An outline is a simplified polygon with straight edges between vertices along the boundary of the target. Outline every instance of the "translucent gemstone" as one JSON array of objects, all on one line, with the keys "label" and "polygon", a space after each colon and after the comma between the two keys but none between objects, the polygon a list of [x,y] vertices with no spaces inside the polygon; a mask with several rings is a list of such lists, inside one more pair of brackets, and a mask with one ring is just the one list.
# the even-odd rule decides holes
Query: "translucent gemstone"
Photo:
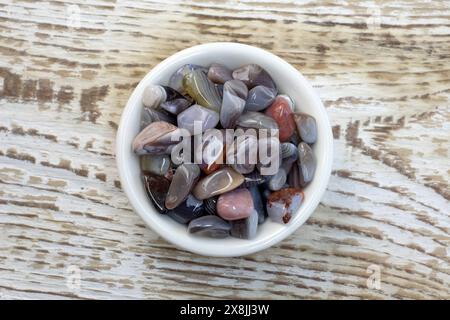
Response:
[{"label": "translucent gemstone", "polygon": [[283,168],[279,168],[278,172],[274,175],[268,180],[268,187],[270,190],[275,191],[279,190],[285,185],[287,178],[286,172]]},{"label": "translucent gemstone", "polygon": [[244,181],[242,185],[242,187],[250,188],[256,186],[257,186],[267,181],[267,177],[269,176],[264,176],[260,174],[257,170],[254,170],[254,171],[244,176]]},{"label": "translucent gemstone", "polygon": [[172,114],[177,115],[192,105],[192,102],[184,98],[179,98],[175,99],[163,102],[160,106],[160,108]]},{"label": "translucent gemstone", "polygon": [[171,182],[169,190],[168,190],[165,202],[166,209],[174,209],[181,203],[185,200],[198,178],[200,174],[200,170],[197,164],[181,164],[176,170]]},{"label": "translucent gemstone", "polygon": [[307,142],[305,143],[311,144],[315,143],[317,139],[317,129],[316,120],[311,116],[307,114],[303,113],[294,113],[292,116],[296,124],[298,132],[302,141]]},{"label": "translucent gemstone", "polygon": [[298,162],[294,162],[288,175],[288,185],[293,188],[302,188],[301,181],[300,183],[300,178],[299,167]]},{"label": "translucent gemstone", "polygon": [[151,174],[146,174],[143,176],[144,184],[145,188],[148,195],[156,207],[160,212],[164,212],[166,209],[164,204],[167,192],[169,190],[170,182],[169,180],[162,176]]},{"label": "translucent gemstone", "polygon": [[298,152],[297,148],[294,144],[286,142],[281,144],[281,148],[282,160],[281,168],[283,168],[287,175],[290,171],[294,163],[297,161],[298,157]]},{"label": "translucent gemstone", "polygon": [[224,238],[228,236],[231,228],[230,224],[217,216],[213,215],[206,215],[191,221],[188,226],[188,232],[197,235],[215,238]]},{"label": "translucent gemstone", "polygon": [[310,146],[306,143],[303,142],[298,145],[298,151],[299,159],[298,157],[300,184],[303,186],[305,186],[311,182],[314,176],[316,168],[316,159],[313,151]]},{"label": "translucent gemstone", "polygon": [[243,219],[249,217],[254,210],[253,201],[251,194],[246,188],[240,188],[235,190],[225,193],[219,196],[217,203],[217,214],[222,218],[229,221]]},{"label": "translucent gemstone", "polygon": [[269,88],[277,88],[269,73],[260,66],[255,64],[249,64],[234,70],[232,74],[233,78],[242,81],[251,89],[256,86],[261,85],[265,86]]},{"label": "translucent gemstone", "polygon": [[267,200],[267,209],[268,215],[272,221],[280,223],[287,224],[300,207],[301,204],[304,198],[303,192],[299,189],[291,188],[285,188],[270,194]]},{"label": "translucent gemstone", "polygon": [[267,212],[266,214],[266,209],[258,187],[256,186],[255,186],[248,189],[250,191],[253,201],[253,205],[258,215],[258,223],[260,224],[264,222],[266,218]]},{"label": "translucent gemstone", "polygon": [[209,68],[207,76],[212,82],[220,84],[223,84],[228,81],[232,79],[232,71],[225,66],[221,64],[215,63],[213,63]]},{"label": "translucent gemstone", "polygon": [[277,92],[275,89],[262,86],[256,86],[249,91],[245,106],[245,111],[261,111],[265,109],[272,104],[276,96]]},{"label": "translucent gemstone", "polygon": [[244,109],[245,103],[246,97],[247,99],[248,90],[244,83],[238,80],[230,80],[225,83],[224,87],[222,105],[220,113],[220,121],[223,128],[234,128],[237,120],[242,113]]},{"label": "translucent gemstone", "polygon": [[206,130],[202,138],[202,143],[198,143],[196,147],[196,154],[197,158],[201,163],[200,167],[205,174],[209,174],[220,168],[224,162],[223,160],[224,154],[224,144],[223,135],[221,131],[216,129],[210,129]]},{"label": "translucent gemstone", "polygon": [[141,169],[144,173],[150,173],[163,176],[168,172],[170,165],[170,157],[167,155],[144,155],[140,157],[140,161]]},{"label": "translucent gemstone", "polygon": [[213,82],[207,78],[206,74],[200,70],[194,70],[186,75],[183,80],[183,85],[186,92],[200,105],[216,112],[220,112],[222,101],[221,96],[219,90]]},{"label": "translucent gemstone", "polygon": [[169,82],[169,86],[177,91],[182,94],[187,94],[184,90],[183,83],[183,79],[185,75],[193,71],[194,70],[199,70],[205,73],[205,75],[208,71],[208,69],[204,67],[198,65],[190,64],[186,64],[181,67],[175,72],[174,72],[170,78]]},{"label": "translucent gemstone", "polygon": [[293,143],[287,142],[285,142],[280,144],[281,150],[281,156],[283,159],[291,156],[298,153],[297,147]]},{"label": "translucent gemstone", "polygon": [[243,174],[251,173],[254,169],[257,162],[258,156],[258,141],[256,136],[250,135],[241,135],[229,146],[227,146],[227,152],[226,156],[228,164],[232,164],[233,168],[237,171]]},{"label": "translucent gemstone", "polygon": [[178,127],[181,128],[186,129],[192,134],[194,134],[194,122],[197,121],[202,132],[198,132],[195,134],[199,134],[209,129],[213,128],[219,123],[219,114],[216,112],[196,104],[192,106],[180,113],[177,117]]},{"label": "translucent gemstone", "polygon": [[218,195],[222,194],[237,188],[242,184],[244,180],[244,176],[233,169],[229,167],[225,167],[216,171],[209,175],[201,179],[196,185],[193,190],[193,195],[197,198],[202,200]]},{"label": "translucent gemstone", "polygon": [[204,200],[205,211],[209,214],[212,215],[216,215],[217,213],[217,204],[218,196],[216,196]]},{"label": "translucent gemstone", "polygon": [[293,105],[292,104],[292,100],[288,97],[284,95],[279,95],[270,106],[266,109],[265,114],[269,116],[275,120],[278,125],[279,129],[279,138],[281,142],[289,141],[295,130],[296,126],[292,116]]},{"label": "translucent gemstone", "polygon": [[231,221],[231,236],[236,238],[245,239],[252,239],[256,236],[258,225],[258,214],[256,210],[253,210],[249,217],[243,219]]},{"label": "translucent gemstone", "polygon": [[135,138],[133,142],[133,148],[134,152],[138,154],[153,153],[157,153],[166,149],[171,144],[177,143],[177,141],[171,141],[170,134],[174,132],[179,128],[169,123],[162,121],[158,121],[151,123],[140,132]]},{"label": "translucent gemstone", "polygon": [[246,128],[265,129],[278,129],[278,125],[275,120],[270,117],[258,112],[246,111],[238,118],[237,123],[238,126]]},{"label": "translucent gemstone", "polygon": [[143,108],[141,115],[140,129],[142,130],[143,129],[153,122],[162,121],[175,125],[176,125],[176,118],[172,115],[168,113],[164,110],[156,110],[147,108]]},{"label": "translucent gemstone", "polygon": [[146,87],[143,92],[142,101],[145,107],[152,109],[158,108],[163,102],[175,99],[184,98],[181,94],[172,88],[167,86],[155,85],[151,84]]},{"label": "translucent gemstone", "polygon": [[196,199],[193,195],[189,194],[187,198],[178,206],[174,209],[166,212],[167,215],[176,221],[182,224],[187,224],[192,220],[202,216],[206,215],[206,212],[204,208],[203,201]]}]

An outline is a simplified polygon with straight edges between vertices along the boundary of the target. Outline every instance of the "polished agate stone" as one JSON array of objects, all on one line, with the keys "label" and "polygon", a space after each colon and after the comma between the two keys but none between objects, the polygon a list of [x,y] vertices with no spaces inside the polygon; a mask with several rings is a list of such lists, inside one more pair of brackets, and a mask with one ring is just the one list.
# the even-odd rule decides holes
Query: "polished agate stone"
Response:
[{"label": "polished agate stone", "polygon": [[176,208],[179,204],[185,200],[198,178],[200,174],[200,170],[197,164],[181,164],[176,170],[171,182],[169,190],[168,190],[165,202],[166,209],[172,209]]},{"label": "polished agate stone", "polygon": [[164,110],[158,110],[147,108],[143,108],[141,115],[140,129],[142,130],[146,127],[151,123],[154,122],[163,121],[169,123],[173,125],[176,125],[176,119],[175,117]]},{"label": "polished agate stone", "polygon": [[225,193],[232,190],[237,188],[242,184],[244,180],[244,176],[233,169],[229,167],[224,168],[220,169],[203,178],[198,182],[193,190],[193,195],[197,198],[201,200]]},{"label": "polished agate stone", "polygon": [[142,101],[145,107],[153,109],[158,108],[163,102],[172,100],[177,99],[184,99],[184,97],[178,92],[172,88],[167,86],[155,85],[149,85],[144,89]]},{"label": "polished agate stone", "polygon": [[253,210],[254,210],[253,201],[251,194],[246,188],[241,188],[223,194],[219,196],[217,203],[217,214],[222,218],[228,221],[235,220],[243,219],[249,217]]},{"label": "polished agate stone", "polygon": [[311,144],[315,143],[317,139],[317,127],[316,123],[315,118],[307,114],[303,113],[293,113],[292,116],[297,128],[299,134],[302,141]]},{"label": "polished agate stone", "polygon": [[204,173],[209,174],[217,170],[221,167],[224,162],[224,138],[222,134],[219,130],[215,129],[209,129],[211,130],[206,130],[202,138],[202,143],[197,145],[196,151],[197,155],[201,156],[201,162],[200,167]]},{"label": "polished agate stone", "polygon": [[208,71],[208,69],[204,67],[198,65],[192,64],[186,64],[181,67],[176,71],[173,73],[169,80],[169,87],[173,88],[174,89],[178,92],[184,95],[186,93],[183,86],[183,80],[186,75],[194,70],[199,70],[206,74]]},{"label": "polished agate stone", "polygon": [[258,215],[258,224],[260,224],[264,222],[266,218],[267,213],[266,210],[259,188],[256,186],[248,188],[248,189],[252,197],[253,203],[254,208]]},{"label": "polished agate stone", "polygon": [[234,128],[237,120],[244,110],[245,105],[248,92],[246,85],[242,82],[238,80],[229,80],[224,85],[222,105],[220,112],[220,122],[223,128]]},{"label": "polished agate stone", "polygon": [[261,111],[265,109],[272,104],[276,96],[277,92],[275,89],[262,86],[256,86],[249,91],[245,106],[245,111]]},{"label": "polished agate stone", "polygon": [[284,224],[288,223],[299,208],[304,198],[303,192],[299,189],[291,188],[286,188],[275,192],[271,193],[267,200],[267,209],[268,215],[272,221]]},{"label": "polished agate stone", "polygon": [[256,136],[250,135],[242,135],[235,140],[231,145],[227,147],[227,152],[226,156],[228,164],[232,164],[233,168],[240,173],[245,174],[251,173],[254,169],[257,162],[258,156],[258,141]]},{"label": "polished agate stone", "polygon": [[165,213],[170,217],[181,224],[187,224],[191,221],[207,214],[203,205],[203,201],[196,199],[193,195],[189,194],[185,200],[179,205],[175,209],[169,210]]},{"label": "polished agate stone", "polygon": [[268,178],[268,176],[261,175],[261,174],[259,171],[255,170],[253,172],[244,175],[244,182],[242,183],[242,187],[250,188],[256,186],[257,186],[266,182]]},{"label": "polished agate stone", "polygon": [[214,238],[223,238],[228,237],[231,229],[230,223],[214,215],[207,215],[190,221],[188,228],[188,232],[192,234]]},{"label": "polished agate stone", "polygon": [[231,226],[231,230],[230,232],[232,237],[243,239],[252,239],[256,236],[258,225],[258,213],[256,210],[252,210],[251,214],[247,218],[236,220],[230,221]]},{"label": "polished agate stone", "polygon": [[316,161],[314,153],[310,146],[306,143],[303,142],[298,145],[298,150],[299,158],[298,156],[299,169],[300,185],[305,186],[311,182],[314,176],[316,168]]},{"label": "polished agate stone", "polygon": [[193,104],[190,100],[183,98],[177,98],[179,99],[175,99],[163,102],[160,106],[160,108],[172,114],[177,115]]},{"label": "polished agate stone", "polygon": [[298,152],[296,145],[292,143],[288,142],[285,142],[280,144],[281,152],[281,156],[283,159],[286,158],[290,157],[297,154]]},{"label": "polished agate stone", "polygon": [[204,207],[207,214],[212,215],[216,215],[217,213],[217,206],[218,196],[216,196],[204,200]]},{"label": "polished agate stone", "polygon": [[196,104],[190,107],[179,114],[178,113],[177,119],[179,128],[187,129],[191,134],[194,134],[194,122],[197,121],[200,125],[201,132],[198,132],[197,134],[205,131],[208,129],[214,128],[219,122],[219,114],[216,112]]},{"label": "polished agate stone", "polygon": [[170,159],[168,155],[144,155],[140,157],[140,161],[141,169],[142,170],[144,174],[149,173],[163,176],[167,173],[169,169],[171,164]]},{"label": "polished agate stone", "polygon": [[183,86],[186,92],[200,105],[219,113],[222,103],[221,95],[218,88],[216,86],[211,80],[209,80],[205,73],[200,70],[194,70],[186,75],[183,80]]},{"label": "polished agate stone", "polygon": [[274,175],[268,180],[268,187],[270,190],[275,191],[280,190],[285,184],[287,180],[287,176],[286,172],[283,168],[279,168],[278,172]]},{"label": "polished agate stone", "polygon": [[166,178],[162,176],[158,175],[150,174],[146,174],[143,176],[144,184],[145,188],[148,195],[154,204],[157,209],[162,212],[166,211],[165,204],[165,198],[170,186],[170,181]]},{"label": "polished agate stone", "polygon": [[256,86],[261,85],[270,88],[276,89],[276,86],[269,73],[260,66],[256,64],[249,64],[234,70],[232,74],[233,78],[242,81],[251,89]]},{"label": "polished agate stone", "polygon": [[287,182],[289,186],[295,188],[299,189],[303,187],[301,184],[300,177],[299,167],[298,162],[294,162],[291,167],[291,169],[289,172]]},{"label": "polished agate stone", "polygon": [[289,141],[290,138],[294,133],[296,126],[292,116],[293,107],[293,103],[291,99],[287,96],[283,95],[279,95],[270,106],[265,110],[265,114],[270,117],[274,119],[278,125],[279,129],[279,141],[284,142]]},{"label": "polished agate stone", "polygon": [[278,129],[278,125],[275,120],[261,113],[257,112],[249,111],[245,111],[237,120],[237,125],[241,127],[247,128],[264,129]]},{"label": "polished agate stone", "polygon": [[281,168],[283,168],[287,175],[288,174],[289,174],[294,163],[297,161],[298,157],[298,150],[297,148],[294,144],[287,142],[281,144],[281,153],[282,161]]},{"label": "polished agate stone", "polygon": [[163,153],[167,148],[171,144],[177,143],[177,141],[172,141],[170,134],[175,132],[178,128],[172,124],[162,121],[158,121],[151,123],[138,134],[135,138],[133,142],[133,148],[134,152],[138,154],[155,153]]},{"label": "polished agate stone", "polygon": [[228,81],[233,79],[232,75],[232,71],[225,66],[221,64],[215,63],[213,63],[209,68],[207,76],[213,82],[219,84],[223,84],[227,82]]}]

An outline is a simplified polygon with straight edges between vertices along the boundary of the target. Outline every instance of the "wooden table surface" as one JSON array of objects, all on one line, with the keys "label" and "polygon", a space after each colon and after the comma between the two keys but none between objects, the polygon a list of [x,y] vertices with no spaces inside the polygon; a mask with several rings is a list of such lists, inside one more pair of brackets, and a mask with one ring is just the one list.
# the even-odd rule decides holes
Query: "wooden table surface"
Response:
[{"label": "wooden table surface", "polygon": [[[161,1],[80,0],[60,1],[0,0],[0,299],[75,298],[118,299],[139,298],[273,298],[450,299],[450,181],[450,5],[450,1],[332,1],[181,0]],[[305,225],[277,246],[247,257],[223,259],[202,257],[178,250],[151,231],[132,210],[120,185],[114,155],[115,136],[121,113],[132,90],[143,76],[165,57],[192,45],[216,41],[235,41],[265,48],[290,62],[310,80],[325,104],[333,126],[335,156],[331,181],[320,205]]]}]

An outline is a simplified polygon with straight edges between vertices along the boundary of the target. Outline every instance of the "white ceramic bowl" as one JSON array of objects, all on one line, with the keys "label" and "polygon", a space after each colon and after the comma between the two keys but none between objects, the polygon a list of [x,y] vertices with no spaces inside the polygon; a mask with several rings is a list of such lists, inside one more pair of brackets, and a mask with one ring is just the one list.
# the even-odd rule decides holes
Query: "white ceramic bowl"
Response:
[{"label": "white ceramic bowl", "polygon": [[[181,51],[171,56],[152,69],[141,81],[132,94],[123,112],[117,134],[116,149],[116,157],[122,186],[131,204],[147,225],[168,241],[180,248],[199,254],[208,256],[225,257],[247,255],[267,248],[286,238],[304,223],[316,208],[327,186],[331,172],[333,143],[331,128],[325,108],[309,83],[297,70],[284,60],[262,49],[246,45],[234,43],[210,43],[192,47]],[[139,133],[139,124],[142,106],[141,98],[144,88],[150,84],[167,84],[170,75],[183,65],[189,63],[207,66],[214,62],[221,63],[232,69],[251,63],[258,64],[268,71],[279,88],[279,92],[287,94],[294,100],[296,110],[308,113],[316,118],[318,130],[318,139],[313,148],[317,161],[317,167],[314,179],[304,190],[305,199],[299,210],[287,225],[276,224],[268,219],[260,226],[256,237],[251,240],[243,240],[230,237],[225,239],[212,239],[189,234],[186,227],[157,212],[147,195],[140,176],[140,170],[138,158],[132,151],[131,145],[134,138]]]}]

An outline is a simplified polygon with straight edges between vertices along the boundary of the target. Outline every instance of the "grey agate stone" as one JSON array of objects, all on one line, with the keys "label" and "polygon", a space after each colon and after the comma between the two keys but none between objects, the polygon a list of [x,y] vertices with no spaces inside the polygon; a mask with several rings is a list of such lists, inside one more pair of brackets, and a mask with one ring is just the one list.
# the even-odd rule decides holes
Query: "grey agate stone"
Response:
[{"label": "grey agate stone", "polygon": [[144,107],[141,114],[140,129],[142,130],[150,124],[150,123],[159,121],[163,121],[171,124],[176,125],[176,118],[172,115],[168,113],[164,110],[157,110]]},{"label": "grey agate stone", "polygon": [[144,173],[150,173],[162,176],[166,174],[169,169],[170,165],[170,157],[167,155],[144,155],[140,157],[140,161],[141,169]]},{"label": "grey agate stone", "polygon": [[255,186],[248,189],[249,190],[253,200],[254,209],[255,209],[258,215],[258,224],[260,224],[264,222],[266,218],[266,212],[262,197],[258,187]]},{"label": "grey agate stone", "polygon": [[298,155],[299,171],[300,183],[303,187],[310,183],[314,176],[316,168],[316,159],[313,151],[307,143],[303,142],[298,145]]},{"label": "grey agate stone", "polygon": [[258,212],[254,209],[250,216],[244,219],[230,221],[231,227],[231,236],[242,239],[252,239],[256,236],[258,224]]},{"label": "grey agate stone", "polygon": [[303,113],[294,113],[293,116],[294,121],[296,124],[298,133],[299,133],[301,140],[309,144],[312,144],[316,142],[317,138],[317,127],[315,118],[307,114]]},{"label": "grey agate stone", "polygon": [[245,110],[248,111],[261,111],[265,109],[270,106],[275,99],[277,92],[275,89],[262,86],[256,86],[249,91],[248,96],[246,101]]},{"label": "grey agate stone", "polygon": [[216,112],[196,104],[181,112],[177,117],[178,125],[179,128],[187,129],[191,134],[194,134],[194,121],[201,121],[201,126],[202,132],[204,132],[208,129],[214,128],[218,124],[219,120],[219,114]]},{"label": "grey agate stone", "polygon": [[184,98],[178,98],[172,100],[163,102],[160,106],[160,108],[172,114],[177,115],[192,105],[192,102]]},{"label": "grey agate stone", "polygon": [[194,70],[200,70],[207,74],[208,70],[208,69],[204,67],[198,65],[192,64],[186,64],[181,67],[176,71],[174,72],[170,78],[169,82],[169,86],[177,91],[182,94],[183,94],[187,93],[184,91],[183,83],[183,79],[185,75],[193,71]]},{"label": "grey agate stone", "polygon": [[260,66],[256,64],[249,64],[234,70],[232,75],[234,79],[241,80],[248,86],[249,90],[256,86],[261,85],[270,88],[276,88],[275,84],[269,73]]},{"label": "grey agate stone", "polygon": [[177,168],[173,177],[166,197],[165,204],[166,208],[170,210],[175,208],[184,201],[187,197],[198,178],[200,174],[200,170],[197,164],[182,164]]},{"label": "grey agate stone", "polygon": [[203,201],[196,199],[193,195],[189,194],[187,198],[176,208],[168,211],[166,213],[169,217],[182,224],[186,224],[193,220],[206,214],[203,204]]},{"label": "grey agate stone", "polygon": [[210,80],[215,83],[219,84],[223,84],[232,79],[232,71],[225,66],[221,64],[215,63],[213,63],[209,68],[207,75]]},{"label": "grey agate stone", "polygon": [[270,190],[275,191],[280,190],[285,184],[287,180],[287,178],[286,171],[282,168],[280,168],[277,173],[270,178],[268,182],[268,187]]},{"label": "grey agate stone", "polygon": [[244,109],[248,92],[246,85],[242,82],[238,80],[230,80],[225,83],[224,87],[222,105],[220,113],[220,121],[223,128],[234,128],[237,120],[242,113]]},{"label": "grey agate stone", "polygon": [[275,120],[261,113],[257,112],[250,111],[246,111],[238,118],[237,123],[238,126],[246,128],[265,129],[278,129],[278,126]]},{"label": "grey agate stone", "polygon": [[189,223],[188,228],[188,232],[192,234],[209,237],[216,238],[225,238],[229,235],[231,227],[228,222],[214,215],[208,215],[193,220]]}]

